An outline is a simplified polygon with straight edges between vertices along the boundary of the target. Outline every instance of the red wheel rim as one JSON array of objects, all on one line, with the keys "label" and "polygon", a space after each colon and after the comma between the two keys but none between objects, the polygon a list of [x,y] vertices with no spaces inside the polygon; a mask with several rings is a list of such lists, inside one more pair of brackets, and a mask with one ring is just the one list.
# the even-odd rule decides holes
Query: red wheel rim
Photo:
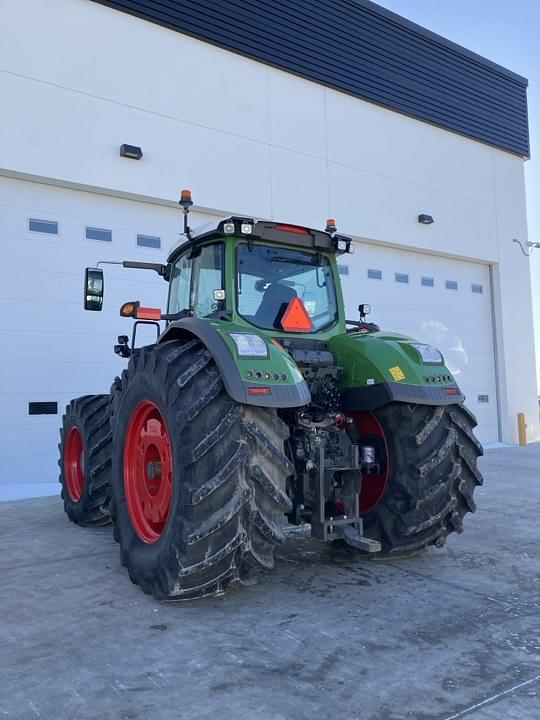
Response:
[{"label": "red wheel rim", "polygon": [[160,538],[164,530],[169,516],[172,496],[172,457],[170,440],[166,424],[157,406],[146,399],[136,407],[130,419],[124,449],[124,485],[127,507],[132,525],[139,538],[146,543],[154,543]]},{"label": "red wheel rim", "polygon": [[74,502],[79,501],[83,493],[85,484],[84,467],[84,447],[82,437],[79,430],[76,426],[72,426],[68,432],[64,452],[64,476],[69,497]]},{"label": "red wheel rim", "polygon": [[381,472],[376,475],[363,474],[360,496],[360,511],[363,515],[373,509],[381,500],[386,489],[390,472],[390,461],[387,440],[383,429],[376,416],[370,412],[355,412],[351,414],[356,423],[361,435],[360,445],[371,445],[375,447],[377,458],[381,466]]}]

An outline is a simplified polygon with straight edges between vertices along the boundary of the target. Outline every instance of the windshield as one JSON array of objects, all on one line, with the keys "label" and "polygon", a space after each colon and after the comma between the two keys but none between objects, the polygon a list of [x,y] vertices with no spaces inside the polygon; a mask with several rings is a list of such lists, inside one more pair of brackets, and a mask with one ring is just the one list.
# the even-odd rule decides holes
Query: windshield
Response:
[{"label": "windshield", "polygon": [[337,307],[335,287],[330,263],[326,257],[315,253],[258,245],[253,245],[250,250],[247,243],[243,243],[238,246],[237,254],[238,272],[237,286],[239,314],[254,325],[267,329],[281,329],[280,321],[291,300],[295,298],[301,299],[312,322],[314,333],[335,321],[337,314]]}]

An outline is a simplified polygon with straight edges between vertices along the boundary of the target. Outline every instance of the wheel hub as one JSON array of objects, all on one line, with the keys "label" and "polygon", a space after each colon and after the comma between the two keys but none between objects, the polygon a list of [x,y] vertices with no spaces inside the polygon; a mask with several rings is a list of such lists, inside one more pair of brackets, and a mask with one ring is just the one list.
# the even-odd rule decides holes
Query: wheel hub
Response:
[{"label": "wheel hub", "polygon": [[74,502],[78,502],[83,494],[85,485],[84,464],[84,447],[81,433],[77,426],[73,426],[69,429],[65,443],[64,456],[64,475],[66,486],[70,499]]},{"label": "wheel hub", "polygon": [[168,430],[160,411],[153,402],[147,400],[140,403],[133,412],[129,423],[124,450],[124,487],[128,512],[134,529],[140,539],[147,543],[156,542],[161,536],[165,528],[169,515],[172,496],[172,454]]},{"label": "wheel hub", "polygon": [[389,477],[390,465],[388,443],[383,429],[375,414],[367,412],[354,412],[350,413],[356,424],[362,438],[362,445],[373,449],[377,461],[373,466],[372,471],[363,475],[360,497],[360,512],[364,514],[374,509],[385,493]]}]

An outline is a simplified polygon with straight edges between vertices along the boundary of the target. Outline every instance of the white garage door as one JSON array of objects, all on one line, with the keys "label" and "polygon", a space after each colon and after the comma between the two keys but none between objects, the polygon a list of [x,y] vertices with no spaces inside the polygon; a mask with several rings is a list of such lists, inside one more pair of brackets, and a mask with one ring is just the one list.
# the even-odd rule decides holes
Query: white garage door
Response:
[{"label": "white garage door", "polygon": [[397,331],[438,347],[444,354],[447,364],[466,396],[466,403],[479,419],[477,434],[483,443],[498,441],[498,423],[489,267],[485,265],[363,243],[358,243],[355,255],[339,258],[348,319],[358,319],[357,306],[363,302],[372,304],[371,320],[385,329]]},{"label": "white garage door", "polygon": [[125,200],[25,181],[0,178],[0,300],[2,309],[0,323],[1,372],[0,377],[0,496],[7,497],[14,491],[31,495],[56,490],[58,430],[63,409],[70,399],[86,393],[108,392],[112,379],[121,372],[126,363],[112,352],[118,334],[130,334],[133,321],[119,317],[119,305],[128,300],[139,299],[146,305],[164,307],[168,285],[154,273],[110,266],[105,268],[105,303],[103,312],[85,312],[82,307],[83,269],[101,260],[132,259],[163,263],[171,246],[177,243],[182,220],[180,211],[175,208]]},{"label": "white garage door", "polygon": [[[164,306],[167,286],[156,274],[107,266],[104,312],[88,313],[82,309],[83,268],[100,260],[132,259],[162,262],[177,239],[182,215],[174,208],[24,181],[0,178],[0,300],[2,307],[0,323],[1,366],[0,381],[0,497],[9,497],[10,491],[40,494],[56,489],[58,430],[63,409],[70,399],[86,393],[108,392],[111,380],[126,364],[111,351],[117,334],[129,334],[133,322],[119,317],[118,309],[125,300],[140,299],[145,305]],[[373,319],[386,328],[395,329],[441,347],[480,422],[480,436],[485,442],[498,439],[488,270],[485,266],[365,245],[348,258],[349,275],[342,275],[349,317],[355,320],[358,302],[373,303]],[[445,282],[457,282],[457,289],[446,289]],[[422,284],[421,278],[432,279],[434,285]],[[212,218],[199,215],[201,223]]]}]

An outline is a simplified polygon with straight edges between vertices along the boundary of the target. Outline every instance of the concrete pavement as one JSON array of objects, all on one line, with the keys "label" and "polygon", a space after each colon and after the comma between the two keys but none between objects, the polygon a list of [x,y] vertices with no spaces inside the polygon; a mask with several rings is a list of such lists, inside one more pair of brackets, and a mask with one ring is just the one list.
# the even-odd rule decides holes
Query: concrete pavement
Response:
[{"label": "concrete pavement", "polygon": [[58,497],[0,503],[0,718],[103,720],[210,720],[304,720],[346,718],[369,720],[538,720],[540,716],[540,640],[539,636],[540,444],[491,450],[481,461],[486,484],[477,492],[478,513],[466,517],[464,535],[452,536],[445,549],[425,552],[409,559],[371,560],[318,544],[293,527],[286,545],[279,549],[276,571],[257,586],[233,590],[224,596],[180,603],[157,603],[134,587],[120,564],[110,528],[89,530],[77,528],[65,519]]}]

